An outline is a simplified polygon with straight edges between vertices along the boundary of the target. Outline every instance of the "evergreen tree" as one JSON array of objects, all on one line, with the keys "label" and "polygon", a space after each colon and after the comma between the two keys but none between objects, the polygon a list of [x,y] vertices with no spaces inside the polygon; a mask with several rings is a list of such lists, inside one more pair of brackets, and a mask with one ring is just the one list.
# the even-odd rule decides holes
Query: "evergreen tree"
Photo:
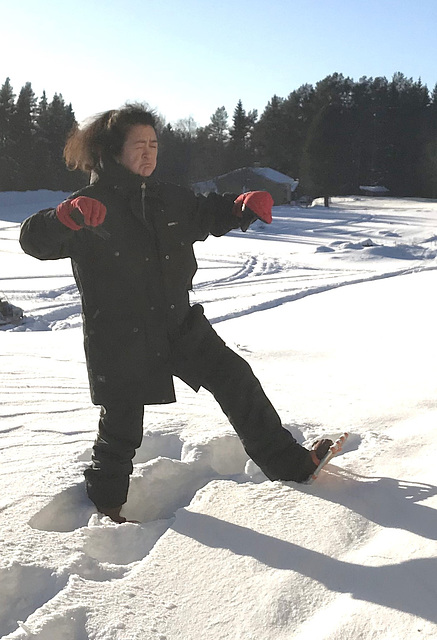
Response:
[{"label": "evergreen tree", "polygon": [[302,160],[305,143],[307,139],[309,129],[317,111],[315,95],[315,90],[312,85],[304,84],[295,91],[291,93],[284,102],[284,116],[285,122],[284,139],[284,143],[286,147],[286,167],[283,172],[294,177],[300,176]]},{"label": "evergreen tree", "polygon": [[300,173],[302,154],[309,127],[314,116],[314,88],[307,84],[294,91],[285,100],[275,95],[268,104],[255,128],[254,135],[254,143],[261,163],[271,167],[293,177],[298,177]]},{"label": "evergreen tree", "polygon": [[226,143],[210,134],[209,126],[203,128],[199,128],[195,139],[190,170],[190,181],[195,182],[207,180],[227,172]]},{"label": "evergreen tree", "polygon": [[206,130],[207,136],[223,144],[227,140],[228,134],[228,115],[224,106],[221,107],[217,108],[213,115],[211,116],[209,125],[207,125]]},{"label": "evergreen tree", "polygon": [[47,125],[48,137],[49,167],[49,175],[47,175],[47,183],[45,188],[52,189],[56,189],[69,190],[76,187],[78,182],[83,183],[84,178],[78,179],[78,172],[69,172],[65,166],[63,158],[63,151],[67,137],[76,122],[71,104],[66,105],[62,95],[55,93],[52,100],[48,106],[45,115]]},{"label": "evergreen tree", "polygon": [[186,186],[190,185],[190,172],[194,142],[191,134],[181,129],[174,129],[169,123],[161,131],[159,140],[160,150],[159,149],[160,161],[156,173],[157,178]]},{"label": "evergreen tree", "polygon": [[262,165],[268,166],[281,171],[287,170],[287,145],[284,144],[285,121],[284,112],[284,100],[274,95],[267,105],[254,131],[254,143],[257,157]]},{"label": "evergreen tree", "polygon": [[389,166],[389,174],[387,185],[394,195],[407,196],[419,194],[421,178],[419,172],[424,141],[425,112],[429,102],[429,96],[427,88],[422,85],[421,81],[414,82],[412,78],[406,78],[402,73],[396,73],[389,86],[389,100],[388,135],[387,158]]},{"label": "evergreen tree", "polygon": [[0,190],[3,191],[12,189],[14,182],[18,173],[18,168],[12,157],[12,134],[11,130],[12,124],[12,119],[15,109],[15,95],[8,77],[0,90]]},{"label": "evergreen tree", "polygon": [[423,155],[420,168],[422,189],[425,196],[435,199],[437,198],[437,83],[431,94],[429,107],[426,113],[426,123],[425,127],[426,133],[423,148]]},{"label": "evergreen tree", "polygon": [[354,122],[351,110],[338,103],[327,103],[320,111],[314,119],[308,134],[303,154],[301,175],[304,188],[314,197],[321,196],[328,198],[335,195],[343,195],[354,192],[356,188],[355,179],[355,154],[351,142],[354,131]]},{"label": "evergreen tree", "polygon": [[238,102],[233,115],[233,125],[230,130],[230,135],[232,147],[239,148],[245,149],[247,134],[247,118],[246,113],[243,107],[241,99]]},{"label": "evergreen tree", "polygon": [[15,178],[13,188],[17,190],[23,190],[34,189],[38,187],[34,174],[34,147],[36,127],[36,98],[29,81],[22,88],[16,103],[15,109],[11,119],[11,155],[16,166],[19,167],[18,173]]},{"label": "evergreen tree", "polygon": [[51,184],[51,164],[50,141],[50,125],[48,111],[49,106],[45,91],[44,90],[42,96],[37,106],[36,115],[36,131],[34,149],[34,179],[37,184],[37,188],[49,188],[48,185]]},{"label": "evergreen tree", "polygon": [[227,158],[226,153],[229,140],[228,125],[228,115],[224,106],[216,109],[210,118],[210,122],[206,127],[198,129],[196,137],[192,168],[192,181],[201,181],[209,179],[227,172]]},{"label": "evergreen tree", "polygon": [[233,125],[230,129],[230,135],[228,159],[229,165],[232,169],[250,165],[253,158],[253,154],[251,148],[251,137],[258,115],[256,110],[251,111],[247,114],[243,107],[241,99],[238,102],[233,115]]}]

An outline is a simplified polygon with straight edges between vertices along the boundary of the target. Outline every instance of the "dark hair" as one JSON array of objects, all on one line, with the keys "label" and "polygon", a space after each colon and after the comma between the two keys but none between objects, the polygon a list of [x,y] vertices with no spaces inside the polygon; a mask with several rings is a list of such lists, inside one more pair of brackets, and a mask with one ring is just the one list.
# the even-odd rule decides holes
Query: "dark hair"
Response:
[{"label": "dark hair", "polygon": [[64,157],[68,168],[72,170],[77,169],[88,172],[96,168],[103,156],[108,155],[115,157],[120,155],[129,129],[137,124],[148,125],[156,129],[157,120],[154,112],[144,105],[137,103],[127,104],[119,110],[112,110],[99,114],[89,121],[85,121],[84,125],[75,127],[69,135],[64,150]]}]

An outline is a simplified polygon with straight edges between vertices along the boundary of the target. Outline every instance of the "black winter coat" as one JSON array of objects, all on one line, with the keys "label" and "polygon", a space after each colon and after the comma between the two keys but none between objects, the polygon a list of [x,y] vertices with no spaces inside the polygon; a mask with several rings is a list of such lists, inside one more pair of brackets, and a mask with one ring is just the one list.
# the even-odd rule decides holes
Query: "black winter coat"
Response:
[{"label": "black winter coat", "polygon": [[[71,257],[74,276],[81,296],[84,333],[84,342],[92,402],[103,405],[113,402],[135,401],[147,404],[175,402],[172,372],[172,355],[190,323],[189,293],[197,266],[192,244],[211,235],[220,236],[239,226],[239,219],[232,215],[233,198],[219,195],[197,196],[187,189],[136,175],[112,161],[102,168],[95,182],[70,197],[85,195],[101,201],[108,209],[102,228],[110,235],[106,239],[87,229],[74,232],[59,222],[54,209],[39,211],[22,224],[20,243],[26,253],[43,260]],[[202,314],[201,327],[209,324]]]}]

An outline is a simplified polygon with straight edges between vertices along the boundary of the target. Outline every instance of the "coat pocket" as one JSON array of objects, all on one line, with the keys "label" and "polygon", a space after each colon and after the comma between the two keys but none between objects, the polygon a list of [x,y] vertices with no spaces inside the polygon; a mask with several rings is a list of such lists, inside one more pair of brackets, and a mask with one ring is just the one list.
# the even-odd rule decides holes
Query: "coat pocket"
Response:
[{"label": "coat pocket", "polygon": [[144,324],[137,319],[104,312],[87,322],[85,336],[85,350],[89,367],[92,371],[94,376],[98,376],[100,381],[121,380],[128,381],[134,379],[141,374],[146,355],[146,340]]}]

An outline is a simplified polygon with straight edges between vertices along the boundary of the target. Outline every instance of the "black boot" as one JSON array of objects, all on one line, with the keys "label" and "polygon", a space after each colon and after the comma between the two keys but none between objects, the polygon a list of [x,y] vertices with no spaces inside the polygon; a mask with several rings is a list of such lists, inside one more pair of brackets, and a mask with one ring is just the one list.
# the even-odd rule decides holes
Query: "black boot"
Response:
[{"label": "black boot", "polygon": [[122,507],[118,507],[110,508],[98,507],[98,511],[104,515],[108,516],[114,522],[119,524],[124,523],[126,522],[126,518],[120,515],[120,512]]}]

